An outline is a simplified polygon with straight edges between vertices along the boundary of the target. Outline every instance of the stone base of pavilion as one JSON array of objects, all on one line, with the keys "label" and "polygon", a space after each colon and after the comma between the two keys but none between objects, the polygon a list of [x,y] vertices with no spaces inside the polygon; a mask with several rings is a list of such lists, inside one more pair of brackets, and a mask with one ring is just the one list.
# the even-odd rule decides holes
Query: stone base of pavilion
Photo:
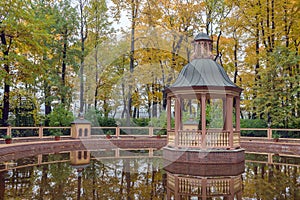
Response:
[{"label": "stone base of pavilion", "polygon": [[177,174],[193,176],[213,177],[214,176],[237,176],[242,174],[245,170],[245,162],[236,163],[232,164],[202,164],[192,163],[172,162],[164,159],[164,170],[173,174]]},{"label": "stone base of pavilion", "polygon": [[228,149],[230,150],[224,149],[193,149],[181,148],[169,147],[167,146],[163,148],[163,158],[171,162],[187,163],[202,164],[233,164],[240,163],[244,162],[245,158],[245,150],[241,148],[237,149]]}]

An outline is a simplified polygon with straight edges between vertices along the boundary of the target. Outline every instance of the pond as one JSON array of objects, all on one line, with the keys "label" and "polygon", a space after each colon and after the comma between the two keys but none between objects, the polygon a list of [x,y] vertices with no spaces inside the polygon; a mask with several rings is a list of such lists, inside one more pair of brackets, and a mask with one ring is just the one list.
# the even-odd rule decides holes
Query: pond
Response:
[{"label": "pond", "polygon": [[246,153],[246,162],[233,166],[198,166],[169,163],[162,159],[162,151],[150,149],[104,149],[95,151],[89,151],[83,150],[40,155],[7,161],[0,163],[0,199],[28,200],[33,199],[43,200],[50,199],[57,200],[82,199],[101,200],[110,199],[125,200],[143,199],[147,200],[184,199],[263,199],[288,199],[295,200],[300,199],[300,157],[293,155],[276,155],[268,153]]}]

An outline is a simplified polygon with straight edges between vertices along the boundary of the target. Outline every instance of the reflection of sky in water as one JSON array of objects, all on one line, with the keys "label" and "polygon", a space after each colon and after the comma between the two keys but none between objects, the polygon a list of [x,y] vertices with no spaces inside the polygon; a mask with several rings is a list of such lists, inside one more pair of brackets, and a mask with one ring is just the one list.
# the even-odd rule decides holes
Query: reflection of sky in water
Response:
[{"label": "reflection of sky in water", "polygon": [[[92,152],[88,165],[84,162],[74,161],[72,157],[69,153],[44,155],[38,159],[34,156],[14,161],[12,160],[6,162],[0,163],[0,189],[4,191],[4,199],[36,199],[41,195],[46,199],[52,199],[53,195],[57,195],[59,191],[59,185],[62,184],[64,199],[76,199],[78,194],[77,191],[79,180],[81,184],[79,191],[82,199],[92,199],[91,192],[93,189],[97,194],[97,199],[115,199],[113,198],[125,199],[128,191],[133,199],[147,199],[152,195],[153,199],[176,199],[174,190],[178,190],[176,194],[188,195],[181,185],[173,184],[173,179],[180,180],[185,186],[190,188],[190,199],[200,199],[199,193],[200,189],[195,186],[196,183],[200,183],[207,193],[215,195],[217,199],[221,199],[225,196],[220,194],[222,187],[227,187],[230,182],[229,179],[236,184],[233,187],[240,183],[241,193],[242,199],[283,199],[300,199],[300,191],[299,187],[300,179],[300,158],[296,155],[281,155],[248,153],[246,156],[245,171],[240,174],[221,176],[216,177],[212,176],[182,174],[183,172],[179,170],[170,172],[169,169],[163,167],[163,159],[160,158],[161,152],[156,150],[151,154],[149,149],[139,151],[133,150],[127,151],[117,150],[120,158],[114,159],[114,154],[108,150],[100,153]],[[97,184],[92,184],[93,176]],[[27,164],[33,165],[26,167],[22,167]],[[100,157],[106,153],[107,157]],[[61,175],[57,170],[63,171]],[[271,160],[274,164],[267,163]],[[168,191],[171,196],[167,197]],[[76,162],[76,166],[71,164]],[[205,181],[207,185],[203,186]],[[191,182],[194,186],[190,186]]]}]

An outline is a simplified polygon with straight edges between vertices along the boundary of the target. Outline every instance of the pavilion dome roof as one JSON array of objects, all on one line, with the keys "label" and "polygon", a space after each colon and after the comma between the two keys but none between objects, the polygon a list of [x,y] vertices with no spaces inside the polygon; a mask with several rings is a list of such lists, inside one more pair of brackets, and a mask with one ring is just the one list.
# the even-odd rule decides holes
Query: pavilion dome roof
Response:
[{"label": "pavilion dome roof", "polygon": [[202,32],[197,35],[196,36],[194,39],[195,41],[202,40],[211,40],[211,38],[205,33]]},{"label": "pavilion dome roof", "polygon": [[169,89],[182,87],[207,86],[217,86],[240,88],[232,82],[221,65],[220,65],[215,61],[211,59],[204,59],[200,58],[202,59],[194,59],[183,68],[175,82],[171,85]]}]

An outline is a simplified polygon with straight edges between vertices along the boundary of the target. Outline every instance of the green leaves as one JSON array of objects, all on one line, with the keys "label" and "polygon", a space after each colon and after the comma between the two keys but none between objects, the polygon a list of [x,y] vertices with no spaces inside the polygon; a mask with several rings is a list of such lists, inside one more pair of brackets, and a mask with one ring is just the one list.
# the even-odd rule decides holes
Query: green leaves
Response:
[{"label": "green leaves", "polygon": [[64,126],[70,126],[72,121],[74,120],[73,113],[67,110],[61,105],[59,105],[48,115],[49,123],[50,126],[57,126],[55,127]]}]

